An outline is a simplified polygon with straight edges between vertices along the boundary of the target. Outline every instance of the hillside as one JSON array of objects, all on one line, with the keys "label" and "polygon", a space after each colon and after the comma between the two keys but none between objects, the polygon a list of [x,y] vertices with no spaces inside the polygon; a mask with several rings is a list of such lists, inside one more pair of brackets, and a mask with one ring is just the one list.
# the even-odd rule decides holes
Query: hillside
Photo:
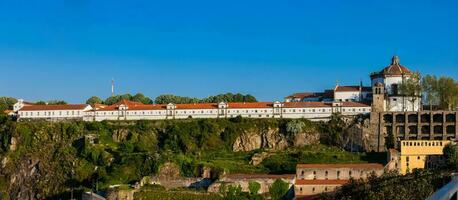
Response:
[{"label": "hillside", "polygon": [[[344,151],[339,148],[320,144],[320,140],[326,144],[330,139],[328,134],[322,132],[321,125],[304,120],[268,119],[199,119],[161,121],[113,122],[15,122],[2,118],[0,122],[0,158],[1,162],[0,179],[0,195],[14,199],[37,199],[68,196],[72,187],[77,191],[82,191],[97,187],[100,191],[112,184],[133,184],[145,176],[156,174],[163,163],[172,161],[179,166],[181,176],[195,177],[200,175],[199,171],[204,167],[226,173],[294,173],[295,165],[301,163],[369,162],[369,157],[364,153],[352,153]],[[261,161],[257,166],[250,164],[253,156],[266,151],[271,156]]]}]

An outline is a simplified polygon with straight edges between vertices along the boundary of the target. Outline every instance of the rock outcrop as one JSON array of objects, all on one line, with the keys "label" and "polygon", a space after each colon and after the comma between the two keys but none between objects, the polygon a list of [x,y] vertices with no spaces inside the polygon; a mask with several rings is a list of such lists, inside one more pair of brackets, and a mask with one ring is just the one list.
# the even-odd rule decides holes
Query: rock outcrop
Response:
[{"label": "rock outcrop", "polygon": [[112,135],[112,137],[115,142],[122,142],[127,139],[130,134],[128,130],[124,129],[117,129],[116,131],[115,129]]},{"label": "rock outcrop", "polygon": [[314,144],[318,144],[319,142],[320,134],[317,132],[302,132],[297,134],[290,139],[286,136],[280,132],[278,128],[270,128],[266,130],[255,131],[257,130],[250,130],[241,134],[235,141],[233,144],[233,152],[244,151],[250,151],[258,149],[282,150],[287,148],[289,146],[296,146],[296,147]]}]

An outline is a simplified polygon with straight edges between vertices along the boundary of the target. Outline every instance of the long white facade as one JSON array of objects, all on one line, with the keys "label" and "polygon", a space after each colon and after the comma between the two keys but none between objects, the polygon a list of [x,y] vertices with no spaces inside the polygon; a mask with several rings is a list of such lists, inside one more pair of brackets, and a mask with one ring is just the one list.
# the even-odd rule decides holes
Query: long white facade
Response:
[{"label": "long white facade", "polygon": [[93,107],[89,105],[34,105],[21,108],[18,112],[18,120],[34,119],[53,120],[65,120],[72,119],[88,121],[121,120],[157,120],[176,119],[199,118],[231,118],[239,116],[246,118],[303,118],[315,121],[326,121],[334,113],[340,113],[343,115],[356,115],[369,113],[371,109],[370,105],[352,102],[324,103],[325,102],[296,102],[292,103],[270,102],[240,103],[218,103],[185,104],[149,105],[124,100],[112,106],[97,105]]},{"label": "long white facade", "polygon": [[352,102],[331,103],[315,102],[301,102],[293,103],[267,102],[245,103],[228,103],[180,104],[156,105],[146,105],[134,102],[124,101],[118,104],[95,110],[86,112],[84,120],[89,121],[118,120],[154,120],[175,119],[198,118],[231,118],[239,116],[246,118],[302,118],[309,119],[313,121],[325,121],[334,113],[340,113],[344,115],[356,115],[369,113],[371,109],[370,105]]}]

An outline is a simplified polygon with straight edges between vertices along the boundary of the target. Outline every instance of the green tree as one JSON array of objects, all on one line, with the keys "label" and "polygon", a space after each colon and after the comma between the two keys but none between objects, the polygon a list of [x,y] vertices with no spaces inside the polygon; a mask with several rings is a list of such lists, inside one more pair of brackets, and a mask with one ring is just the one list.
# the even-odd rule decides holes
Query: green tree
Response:
[{"label": "green tree", "polygon": [[261,187],[261,184],[255,181],[251,181],[250,180],[249,185],[248,187],[251,195],[255,195],[258,194],[259,191]]},{"label": "green tree", "polygon": [[321,123],[319,127],[322,133],[321,138],[322,142],[325,144],[336,146],[342,146],[343,142],[343,136],[345,129],[345,123],[342,119],[342,118],[341,114],[337,113],[333,113],[329,121],[325,123]]},{"label": "green tree", "polygon": [[0,97],[0,113],[3,113],[4,110],[11,110],[13,109],[13,105],[18,101],[14,98],[10,97]]},{"label": "green tree", "polygon": [[138,93],[134,95],[131,99],[132,101],[139,102],[145,104],[151,104],[154,102],[148,97],[147,97],[141,93]]},{"label": "green tree", "polygon": [[102,104],[103,102],[104,101],[100,98],[96,96],[94,96],[90,97],[88,100],[87,98],[86,104],[94,105],[95,104]]},{"label": "green tree", "polygon": [[305,123],[303,121],[299,120],[290,120],[286,125],[286,130],[289,135],[294,136],[299,133],[302,132],[304,127],[305,127]]},{"label": "green tree", "polygon": [[412,106],[412,111],[415,111],[415,103],[421,96],[421,90],[422,88],[420,82],[420,74],[418,73],[414,73],[411,77],[405,80],[399,85],[400,94],[406,97],[411,97],[407,99],[411,104]]},{"label": "green tree", "polygon": [[132,99],[132,95],[130,94],[124,94],[122,95],[111,96],[109,97],[103,102],[107,105],[112,105],[117,103],[121,101],[122,100],[130,100]]},{"label": "green tree", "polygon": [[437,84],[436,92],[439,99],[439,107],[442,109],[452,110],[456,107],[458,99],[458,85],[454,79],[450,77],[441,77],[437,80]]},{"label": "green tree", "polygon": [[278,179],[274,181],[274,182],[269,188],[269,192],[271,196],[272,200],[279,200],[284,199],[289,189],[289,184],[280,179]]},{"label": "green tree", "polygon": [[38,101],[34,104],[39,105],[66,105],[67,103],[66,101],[60,100],[51,100],[47,101]]},{"label": "green tree", "polygon": [[445,156],[447,166],[453,169],[458,169],[458,146],[454,145],[450,143],[446,145],[443,150],[444,158]]},{"label": "green tree", "polygon": [[436,105],[437,105],[438,98],[437,89],[438,88],[437,83],[437,77],[429,75],[428,75],[424,77],[423,78],[421,82],[422,93],[424,94],[425,98],[425,100],[429,106],[429,109],[432,110],[433,108],[433,104]]},{"label": "green tree", "polygon": [[157,97],[156,97],[154,102],[157,104],[164,104],[173,103],[177,104],[190,103],[199,103],[200,101],[199,99],[195,98],[179,96],[174,95],[170,94],[165,94]]},{"label": "green tree", "polygon": [[210,103],[229,102],[257,102],[257,99],[253,96],[249,94],[243,95],[245,94],[237,93],[236,94],[230,93],[227,93],[223,94],[219,94],[214,96],[210,96],[206,98],[202,99],[202,102]]}]

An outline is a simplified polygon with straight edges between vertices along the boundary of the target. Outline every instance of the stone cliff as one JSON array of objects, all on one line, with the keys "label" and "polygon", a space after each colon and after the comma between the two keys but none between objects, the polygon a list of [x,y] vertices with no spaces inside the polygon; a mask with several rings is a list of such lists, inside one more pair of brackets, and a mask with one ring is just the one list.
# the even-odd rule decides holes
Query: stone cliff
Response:
[{"label": "stone cliff", "polygon": [[266,129],[250,129],[244,132],[237,138],[233,144],[233,151],[250,151],[258,149],[283,150],[289,146],[293,146],[297,147],[319,143],[320,135],[317,131],[305,132],[301,132],[296,134],[292,136],[288,136],[280,132],[280,128],[270,128]]}]

